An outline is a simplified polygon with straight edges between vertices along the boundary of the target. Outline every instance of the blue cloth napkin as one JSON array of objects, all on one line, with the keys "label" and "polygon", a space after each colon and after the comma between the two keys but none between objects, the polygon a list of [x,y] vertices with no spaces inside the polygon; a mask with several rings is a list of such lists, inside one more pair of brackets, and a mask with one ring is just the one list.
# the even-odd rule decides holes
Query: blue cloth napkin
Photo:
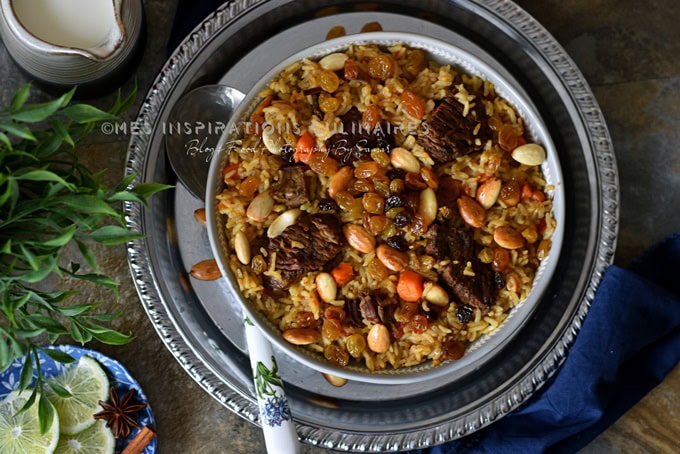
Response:
[{"label": "blue cloth napkin", "polygon": [[521,408],[511,413],[489,427],[457,441],[412,453],[433,454],[450,454],[479,452],[502,453],[530,453],[541,452],[572,453],[583,447],[622,415],[663,379],[680,360],[680,231],[647,250],[627,269],[612,265],[606,272],[580,332],[565,362],[550,382]]},{"label": "blue cloth napkin", "polygon": [[[680,359],[680,232],[649,249],[626,270],[614,265],[607,270],[588,315],[566,361],[549,383],[523,406],[487,428],[462,439],[440,446],[413,452],[420,454],[449,454],[475,452],[512,453],[523,452],[530,453],[546,451],[571,453],[580,449],[616,420],[662,380]],[[170,53],[196,25],[221,4],[221,0],[204,0],[200,2],[179,0],[175,22],[168,47]]]}]

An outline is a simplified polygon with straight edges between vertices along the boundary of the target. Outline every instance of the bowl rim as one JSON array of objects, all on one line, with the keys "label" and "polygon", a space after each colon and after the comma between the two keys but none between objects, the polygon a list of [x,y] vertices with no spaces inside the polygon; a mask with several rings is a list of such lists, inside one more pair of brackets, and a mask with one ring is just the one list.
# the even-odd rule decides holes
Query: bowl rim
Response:
[{"label": "bowl rim", "polygon": [[[380,384],[405,384],[430,380],[456,373],[461,376],[488,361],[521,330],[543,297],[558,263],[564,233],[565,213],[563,178],[557,152],[543,119],[529,97],[518,84],[512,84],[486,61],[457,46],[432,37],[408,32],[370,32],[343,36],[312,45],[283,59],[259,79],[235,108],[215,149],[208,176],[205,201],[208,237],[213,255],[227,284],[229,295],[237,301],[243,312],[264,334],[269,341],[290,358],[314,370],[361,382]],[[529,296],[507,312],[508,316],[497,329],[467,345],[466,354],[459,360],[445,362],[435,368],[429,360],[415,366],[405,366],[398,369],[389,368],[373,372],[363,367],[341,367],[331,364],[317,354],[283,340],[279,329],[247,301],[238,289],[238,285],[228,264],[229,253],[223,242],[225,236],[215,200],[223,185],[218,181],[224,156],[231,152],[226,146],[237,129],[235,124],[261,101],[257,94],[265,87],[287,66],[305,58],[317,59],[352,45],[376,44],[382,47],[399,44],[427,50],[431,59],[433,49],[445,49],[462,57],[463,62],[450,63],[468,74],[476,74],[492,81],[496,87],[498,95],[509,101],[524,120],[528,129],[539,128],[530,132],[540,137],[552,165],[548,167],[548,159],[541,167],[547,179],[546,168],[551,175],[548,183],[554,185],[553,214],[558,223],[551,238],[552,244],[548,258],[542,261],[533,283]],[[511,317],[515,319],[512,326],[507,326]],[[479,351],[484,344],[491,348]],[[519,309],[523,312],[517,321],[517,316]],[[472,347],[479,352],[473,355]]]}]

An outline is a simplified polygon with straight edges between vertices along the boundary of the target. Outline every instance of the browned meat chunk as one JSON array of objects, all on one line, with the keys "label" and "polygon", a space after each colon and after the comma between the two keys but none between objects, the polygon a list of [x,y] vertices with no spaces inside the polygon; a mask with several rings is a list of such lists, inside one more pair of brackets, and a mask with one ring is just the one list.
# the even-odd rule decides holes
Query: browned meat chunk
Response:
[{"label": "browned meat chunk", "polygon": [[434,161],[438,164],[449,162],[460,156],[466,155],[472,152],[481,150],[490,136],[490,132],[484,107],[481,101],[473,101],[474,105],[469,110],[466,116],[463,115],[464,106],[452,96],[443,98],[439,104],[432,112],[430,116],[421,126],[417,140],[425,149]]},{"label": "browned meat chunk", "polygon": [[468,262],[452,263],[446,266],[440,273],[442,283],[460,303],[479,308],[486,313],[494,303],[497,295],[497,288],[494,282],[494,274],[492,269],[474,257],[471,261],[474,276],[465,275],[463,272]]},{"label": "browned meat chunk", "polygon": [[263,281],[266,287],[272,290],[284,289],[308,272],[320,269],[340,252],[343,244],[343,236],[338,219],[330,214],[301,215],[295,224],[288,227],[277,237],[269,239],[267,247],[269,251],[268,258],[268,266],[271,266],[272,256],[276,253],[275,269],[281,274],[281,281],[265,274]]},{"label": "browned meat chunk", "polygon": [[279,180],[271,186],[271,194],[275,201],[285,204],[290,207],[298,207],[303,204],[309,202],[309,196],[303,168],[300,166],[283,167],[279,172]]},{"label": "browned meat chunk", "polygon": [[463,192],[463,183],[460,181],[455,179],[448,175],[444,174],[439,180],[439,185],[436,192],[437,201],[439,206],[445,206],[456,212],[458,211],[457,200]]},{"label": "browned meat chunk", "polygon": [[359,298],[359,306],[361,314],[364,320],[366,320],[372,323],[378,323],[381,321],[378,314],[378,308],[376,303],[374,299],[371,295],[367,293],[363,293]]},{"label": "browned meat chunk", "polygon": [[475,244],[473,240],[472,233],[469,229],[450,227],[435,224],[430,229],[430,237],[426,244],[426,253],[434,257],[439,260],[448,259],[465,262],[475,257]]},{"label": "browned meat chunk", "polygon": [[351,110],[341,117],[343,125],[343,131],[335,134],[326,140],[325,144],[330,156],[344,165],[350,164],[356,161],[370,158],[370,151],[374,148],[380,148],[388,152],[394,146],[393,127],[385,123],[381,123],[380,126],[371,131],[364,130],[361,125],[362,115],[356,108],[352,108]]}]

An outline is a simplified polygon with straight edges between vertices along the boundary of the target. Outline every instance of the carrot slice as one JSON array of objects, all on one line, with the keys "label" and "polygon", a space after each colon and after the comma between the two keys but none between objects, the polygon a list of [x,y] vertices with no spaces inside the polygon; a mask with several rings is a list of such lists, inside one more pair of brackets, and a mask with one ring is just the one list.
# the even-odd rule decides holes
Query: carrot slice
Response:
[{"label": "carrot slice", "polygon": [[295,162],[300,162],[307,163],[310,157],[314,151],[316,145],[316,141],[313,135],[307,131],[301,135],[297,141],[296,146],[296,150],[294,156]]},{"label": "carrot slice", "polygon": [[225,166],[222,172],[222,176],[224,181],[231,179],[238,176],[237,173],[239,167],[239,163],[234,163],[236,164],[232,164]]},{"label": "carrot slice", "polygon": [[354,271],[352,266],[346,262],[340,262],[330,273],[337,285],[341,287],[351,281],[354,275]]},{"label": "carrot slice", "polygon": [[406,269],[400,273],[396,289],[398,294],[402,300],[409,302],[416,302],[421,298],[423,291],[423,279],[421,275],[409,269]]}]

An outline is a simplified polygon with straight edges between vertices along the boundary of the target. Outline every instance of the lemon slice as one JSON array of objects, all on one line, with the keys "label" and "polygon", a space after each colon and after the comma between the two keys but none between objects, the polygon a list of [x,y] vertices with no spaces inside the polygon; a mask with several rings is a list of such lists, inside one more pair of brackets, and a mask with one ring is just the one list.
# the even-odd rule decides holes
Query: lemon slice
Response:
[{"label": "lemon slice", "polygon": [[111,430],[105,426],[105,422],[100,420],[90,427],[74,435],[70,435],[62,434],[59,439],[55,454],[107,454],[114,453],[115,449],[115,439]]},{"label": "lemon slice", "polygon": [[107,400],[109,385],[109,381],[104,371],[97,361],[84,355],[77,363],[69,368],[63,373],[55,377],[51,380],[71,393],[72,397],[59,397],[49,386],[45,387],[46,395],[55,407],[59,417],[61,434],[75,434],[86,429],[94,424],[93,414],[100,410],[98,400]]},{"label": "lemon slice", "polygon": [[4,454],[16,454],[53,453],[59,438],[59,422],[57,413],[53,411],[53,418],[50,428],[47,433],[41,435],[38,417],[38,401],[40,396],[36,396],[36,403],[17,416],[16,413],[30,397],[32,391],[28,390],[21,393],[17,391],[10,393],[4,401],[0,402],[0,452]]}]

